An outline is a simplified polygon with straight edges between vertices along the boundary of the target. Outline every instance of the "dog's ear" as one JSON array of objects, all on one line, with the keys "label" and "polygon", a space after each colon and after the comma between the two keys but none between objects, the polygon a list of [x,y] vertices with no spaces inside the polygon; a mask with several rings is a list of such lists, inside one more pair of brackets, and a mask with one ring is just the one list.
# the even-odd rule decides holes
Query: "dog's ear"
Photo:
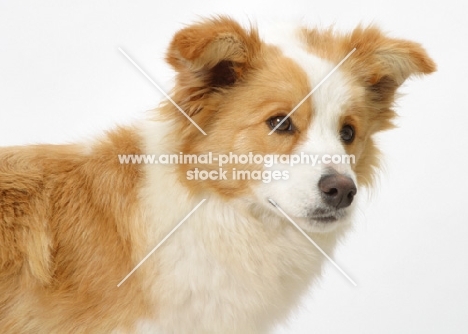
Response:
[{"label": "dog's ear", "polygon": [[355,48],[357,49],[349,59],[349,63],[345,65],[350,69],[353,74],[359,78],[366,89],[368,96],[376,108],[383,109],[390,108],[394,100],[396,91],[408,77],[415,75],[428,74],[436,70],[436,65],[419,43],[386,37],[380,30],[374,27],[366,28],[358,27],[349,35],[344,38],[342,42],[348,50]]},{"label": "dog's ear", "polygon": [[252,60],[260,47],[260,41],[256,29],[244,30],[238,23],[227,17],[219,17],[200,22],[180,30],[174,37],[167,52],[166,60],[177,72],[177,88],[184,90],[183,94],[192,101],[202,99],[204,95],[212,91],[231,86],[241,79],[250,66]]},{"label": "dog's ear", "polygon": [[410,75],[427,74],[436,71],[436,65],[419,43],[386,37],[377,27],[371,26],[369,27],[359,27],[353,30],[350,34],[342,35],[337,34],[333,29],[323,30],[318,29],[306,30],[306,41],[312,52],[338,63],[355,47],[355,51],[343,64],[342,69],[346,70],[363,85],[368,93],[368,99],[374,103],[374,107],[381,109],[389,108],[394,100],[396,90]]}]

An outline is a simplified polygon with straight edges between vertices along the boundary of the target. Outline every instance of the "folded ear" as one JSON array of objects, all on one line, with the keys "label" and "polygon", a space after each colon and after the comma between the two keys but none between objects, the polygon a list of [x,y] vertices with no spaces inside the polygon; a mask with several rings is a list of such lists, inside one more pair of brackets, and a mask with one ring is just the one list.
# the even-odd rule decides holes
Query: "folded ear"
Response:
[{"label": "folded ear", "polygon": [[342,69],[346,70],[364,86],[368,94],[367,99],[373,103],[373,108],[384,109],[389,108],[394,101],[396,89],[410,76],[430,73],[436,70],[435,64],[420,44],[405,40],[389,38],[382,33],[377,27],[359,27],[353,30],[350,34],[340,35],[332,29],[324,30],[315,29],[311,30],[305,30],[307,43],[311,51],[326,59],[329,59],[337,63],[343,59],[352,49],[356,48],[355,52],[343,64]]},{"label": "folded ear", "polygon": [[[203,21],[180,30],[174,37],[167,52],[166,59],[177,72],[178,87],[184,91],[181,96],[192,101],[202,99],[204,95],[215,90],[231,86],[241,79],[250,66],[253,58],[260,48],[260,40],[255,29],[248,31],[242,28],[238,23],[227,17],[221,17]],[[188,113],[197,113],[197,108],[189,108]]]},{"label": "folded ear", "polygon": [[374,27],[366,28],[359,27],[343,39],[343,45],[347,45],[348,50],[356,48],[355,53],[350,57],[347,66],[351,71],[355,75],[359,78],[367,90],[369,98],[375,103],[374,107],[383,108],[389,108],[394,101],[396,89],[403,84],[408,77],[415,75],[428,74],[436,70],[436,65],[420,44],[405,40],[389,38],[382,34],[380,30]]}]

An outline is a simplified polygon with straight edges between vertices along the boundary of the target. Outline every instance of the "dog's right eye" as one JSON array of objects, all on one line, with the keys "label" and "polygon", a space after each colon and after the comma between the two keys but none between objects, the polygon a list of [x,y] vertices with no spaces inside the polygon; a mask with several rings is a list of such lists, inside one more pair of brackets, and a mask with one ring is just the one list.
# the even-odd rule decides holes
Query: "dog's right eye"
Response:
[{"label": "dog's right eye", "polygon": [[270,128],[271,129],[275,129],[278,124],[280,124],[278,128],[274,131],[284,132],[291,131],[293,130],[293,126],[292,122],[290,118],[286,118],[286,116],[273,116],[267,120],[267,123]]}]

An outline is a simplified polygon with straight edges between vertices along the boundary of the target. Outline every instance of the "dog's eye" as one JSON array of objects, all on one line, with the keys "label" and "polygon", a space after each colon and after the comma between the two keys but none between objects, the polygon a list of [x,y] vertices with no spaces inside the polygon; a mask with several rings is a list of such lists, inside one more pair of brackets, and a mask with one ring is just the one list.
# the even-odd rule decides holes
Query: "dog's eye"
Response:
[{"label": "dog's eye", "polygon": [[267,123],[271,129],[273,129],[280,124],[278,128],[274,131],[284,132],[288,131],[292,131],[293,127],[292,122],[290,118],[285,119],[286,116],[273,116],[267,120]]},{"label": "dog's eye", "polygon": [[340,132],[340,136],[342,141],[346,144],[350,144],[354,141],[355,135],[355,131],[354,127],[348,124],[344,124]]}]

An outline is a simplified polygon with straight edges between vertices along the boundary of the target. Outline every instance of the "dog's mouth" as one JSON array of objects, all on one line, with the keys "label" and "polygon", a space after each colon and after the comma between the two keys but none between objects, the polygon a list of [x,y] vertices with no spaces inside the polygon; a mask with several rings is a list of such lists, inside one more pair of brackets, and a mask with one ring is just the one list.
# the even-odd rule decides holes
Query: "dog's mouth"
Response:
[{"label": "dog's mouth", "polygon": [[[337,209],[332,207],[320,206],[308,210],[306,216],[298,217],[294,218],[305,231],[312,232],[326,232],[331,231],[338,226],[349,222],[348,217],[350,213],[347,209],[343,208]],[[277,208],[287,218],[292,222],[293,218],[290,218],[278,205],[274,200],[268,198],[268,202]]]},{"label": "dog's mouth", "polygon": [[311,219],[317,222],[324,223],[330,223],[335,222],[339,219],[335,216],[332,215],[328,216],[315,216],[311,217]]},{"label": "dog's mouth", "polygon": [[336,210],[334,209],[330,209],[318,208],[309,213],[308,216],[309,220],[320,223],[328,224],[329,223],[333,223],[345,217],[347,215],[346,214],[345,210],[341,209]]}]

